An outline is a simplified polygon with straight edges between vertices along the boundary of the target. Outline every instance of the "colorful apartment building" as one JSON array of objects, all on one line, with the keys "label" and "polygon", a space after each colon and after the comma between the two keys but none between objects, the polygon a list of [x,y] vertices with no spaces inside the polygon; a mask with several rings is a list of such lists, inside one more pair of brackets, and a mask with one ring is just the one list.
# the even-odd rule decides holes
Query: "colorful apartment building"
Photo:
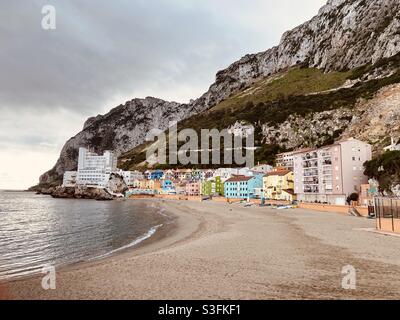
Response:
[{"label": "colorful apartment building", "polygon": [[215,170],[209,169],[208,170],[204,170],[204,180],[206,180],[210,179],[214,177]]},{"label": "colorful apartment building", "polygon": [[194,169],[196,170],[192,170],[190,179],[193,181],[200,181],[204,180],[205,176],[205,172],[204,171],[199,169]]},{"label": "colorful apartment building", "polygon": [[144,177],[142,173],[138,171],[124,171],[120,170],[119,172],[119,176],[120,175],[123,177],[124,181],[128,187],[133,187],[133,186],[135,183],[135,181],[144,179]]},{"label": "colorful apartment building", "polygon": [[250,176],[245,176],[242,175],[238,176],[233,176],[224,182],[224,194],[226,198],[231,198],[244,199],[255,198],[255,189],[263,187],[263,180],[262,175]]},{"label": "colorful apartment building", "polygon": [[186,193],[186,184],[188,183],[182,182],[175,184],[175,190],[177,195],[185,195]]},{"label": "colorful apartment building", "polygon": [[161,182],[156,180],[152,180],[142,179],[143,180],[138,180],[135,184],[135,186],[138,186],[138,189],[147,190],[151,190],[160,191],[161,189]]},{"label": "colorful apartment building", "polygon": [[374,203],[374,197],[375,197],[379,195],[379,184],[378,182],[374,180],[370,180],[368,184],[363,184],[360,186],[359,201],[359,205],[364,206],[372,206]]},{"label": "colorful apartment building", "polygon": [[200,182],[196,181],[191,181],[186,183],[186,187],[185,194],[188,196],[200,196],[200,190],[201,192],[200,186]]},{"label": "colorful apartment building", "polygon": [[295,192],[299,201],[310,202],[319,202],[333,204],[346,204],[346,200],[349,195],[353,193],[359,193],[361,185],[367,183],[368,179],[364,174],[364,169],[363,164],[367,161],[371,160],[372,156],[371,145],[355,139],[352,138],[340,141],[335,144],[317,149],[301,150],[294,153],[294,164]]},{"label": "colorful apartment building", "polygon": [[170,180],[175,178],[174,170],[170,169],[164,171],[163,179]]},{"label": "colorful apartment building", "polygon": [[178,169],[174,171],[174,179],[182,181],[186,180],[187,181],[191,180],[192,176],[192,170],[190,169]]},{"label": "colorful apartment building", "polygon": [[263,178],[264,190],[264,197],[267,199],[276,200],[293,201],[297,199],[294,193],[294,173],[284,168],[276,168],[270,172]]},{"label": "colorful apartment building", "polygon": [[166,180],[161,180],[161,192],[164,194],[176,194],[175,183],[173,180],[169,179],[164,179]]},{"label": "colorful apartment building", "polygon": [[161,170],[155,170],[151,172],[150,177],[151,180],[161,180],[163,178],[164,174],[165,173]]},{"label": "colorful apartment building", "polygon": [[152,180],[143,179],[139,180],[134,180],[129,190],[126,194],[126,195],[141,194],[158,194],[162,193],[162,187],[161,182],[157,180]]},{"label": "colorful apartment building", "polygon": [[215,178],[205,181],[201,183],[201,195],[208,196],[223,196],[224,194],[224,184],[221,179],[221,177],[215,177]]}]

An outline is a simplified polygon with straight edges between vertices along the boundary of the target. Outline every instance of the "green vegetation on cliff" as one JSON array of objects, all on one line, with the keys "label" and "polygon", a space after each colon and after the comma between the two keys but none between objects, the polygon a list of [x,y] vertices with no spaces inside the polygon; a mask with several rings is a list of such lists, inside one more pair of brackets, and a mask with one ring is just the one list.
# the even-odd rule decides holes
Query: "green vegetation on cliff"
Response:
[{"label": "green vegetation on cliff", "polygon": [[381,190],[385,191],[390,193],[392,188],[400,183],[400,151],[392,151],[390,152],[386,152],[377,157],[372,160],[365,163],[365,174],[370,178],[376,179],[379,183]]},{"label": "green vegetation on cliff", "polygon": [[[207,111],[188,118],[178,124],[178,131],[189,127],[200,133],[201,129],[216,129],[221,130],[229,127],[238,122],[254,125],[255,129],[255,145],[260,148],[255,152],[255,162],[265,162],[273,164],[277,153],[285,150],[282,146],[275,144],[266,144],[262,132],[262,126],[266,124],[273,127],[277,128],[291,116],[298,116],[303,118],[313,114],[336,109],[352,109],[360,99],[370,99],[383,87],[400,82],[400,54],[387,59],[383,59],[372,65],[367,65],[350,71],[327,73],[311,68],[295,67],[255,83],[254,85],[227,99]],[[141,145],[120,157],[120,164],[125,169],[131,169],[139,167],[145,160],[145,150],[147,145]],[[332,143],[341,136],[342,130],[336,130],[329,136],[322,132],[319,141],[325,141],[314,146],[318,147]],[[391,70],[386,77],[377,77],[372,80],[363,80],[350,87],[343,86],[347,80],[351,80],[367,78],[370,73],[382,73]]]},{"label": "green vegetation on cliff", "polygon": [[319,69],[313,68],[294,67],[285,72],[281,72],[265,79],[257,82],[250,87],[235,95],[223,101],[211,109],[212,112],[219,111],[225,109],[234,109],[243,107],[250,103],[255,105],[272,101],[283,100],[295,95],[303,95],[321,92],[333,89],[342,86],[351,74],[351,72],[339,72],[325,73]]}]

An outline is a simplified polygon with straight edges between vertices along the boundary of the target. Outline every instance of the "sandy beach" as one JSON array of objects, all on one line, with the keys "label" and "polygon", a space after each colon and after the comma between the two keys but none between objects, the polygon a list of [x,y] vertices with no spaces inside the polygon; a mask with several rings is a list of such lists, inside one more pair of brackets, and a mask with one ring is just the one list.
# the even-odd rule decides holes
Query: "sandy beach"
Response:
[{"label": "sandy beach", "polygon": [[[175,215],[177,227],[166,231],[145,242],[139,247],[100,261],[77,265],[57,271],[57,289],[46,291],[42,289],[40,276],[6,283],[7,298],[12,299],[400,299],[400,238],[378,234],[367,230],[375,227],[375,221],[338,214],[301,210],[280,210],[256,207],[245,208],[241,205],[212,202],[184,202],[160,200],[147,200],[159,205]],[[357,272],[357,290],[343,290],[342,285],[342,268],[348,265],[354,266]]]}]

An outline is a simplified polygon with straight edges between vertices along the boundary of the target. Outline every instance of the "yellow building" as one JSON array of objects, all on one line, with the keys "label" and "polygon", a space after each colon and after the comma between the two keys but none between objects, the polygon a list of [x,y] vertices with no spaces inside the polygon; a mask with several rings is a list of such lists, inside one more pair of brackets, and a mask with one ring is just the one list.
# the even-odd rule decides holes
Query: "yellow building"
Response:
[{"label": "yellow building", "polygon": [[296,200],[296,196],[294,193],[294,176],[293,172],[285,169],[277,168],[267,174],[263,179],[264,195],[266,199],[279,200],[292,201]]},{"label": "yellow building", "polygon": [[161,189],[161,183],[160,181],[150,180],[142,179],[144,180],[138,180],[134,182],[134,187],[144,190],[151,190],[160,191]]}]

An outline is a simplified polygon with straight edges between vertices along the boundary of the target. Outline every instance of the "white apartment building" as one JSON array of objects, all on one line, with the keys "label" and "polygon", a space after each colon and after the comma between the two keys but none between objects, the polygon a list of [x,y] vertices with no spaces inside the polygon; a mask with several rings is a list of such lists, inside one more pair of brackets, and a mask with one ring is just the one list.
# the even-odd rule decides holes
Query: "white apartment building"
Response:
[{"label": "white apartment building", "polygon": [[276,167],[281,167],[286,169],[290,171],[293,171],[294,167],[294,152],[285,152],[287,153],[282,153],[277,155],[276,160]]},{"label": "white apartment building", "polygon": [[222,182],[224,182],[229,179],[233,176],[235,175],[239,176],[251,176],[253,175],[249,168],[217,168],[219,169],[215,170],[213,178],[220,177]]},{"label": "white apartment building", "polygon": [[98,155],[95,153],[91,152],[85,148],[79,148],[78,170],[77,175],[77,185],[84,185],[94,187],[98,187],[102,188],[106,187],[110,178],[111,173],[117,173],[117,159],[113,152],[109,151],[105,151],[103,155]]},{"label": "white apartment building", "polygon": [[66,171],[63,176],[63,187],[75,187],[77,178],[77,171]]},{"label": "white apartment building", "polygon": [[122,169],[119,173],[123,178],[126,185],[130,187],[132,187],[135,185],[135,181],[144,179],[144,175],[140,171],[134,170],[136,171],[122,171]]},{"label": "white apartment building", "polygon": [[359,193],[361,185],[368,183],[368,179],[364,174],[364,163],[372,159],[372,150],[371,145],[355,139],[351,138],[339,142],[335,144],[317,149],[311,149],[294,152],[294,164],[295,192],[299,201],[310,202],[319,202],[333,204],[344,205],[348,196],[353,193]]},{"label": "white apartment building", "polygon": [[273,167],[271,165],[265,164],[258,164],[258,165],[252,168],[251,171],[254,172],[264,173],[264,174],[268,173],[273,170]]}]

